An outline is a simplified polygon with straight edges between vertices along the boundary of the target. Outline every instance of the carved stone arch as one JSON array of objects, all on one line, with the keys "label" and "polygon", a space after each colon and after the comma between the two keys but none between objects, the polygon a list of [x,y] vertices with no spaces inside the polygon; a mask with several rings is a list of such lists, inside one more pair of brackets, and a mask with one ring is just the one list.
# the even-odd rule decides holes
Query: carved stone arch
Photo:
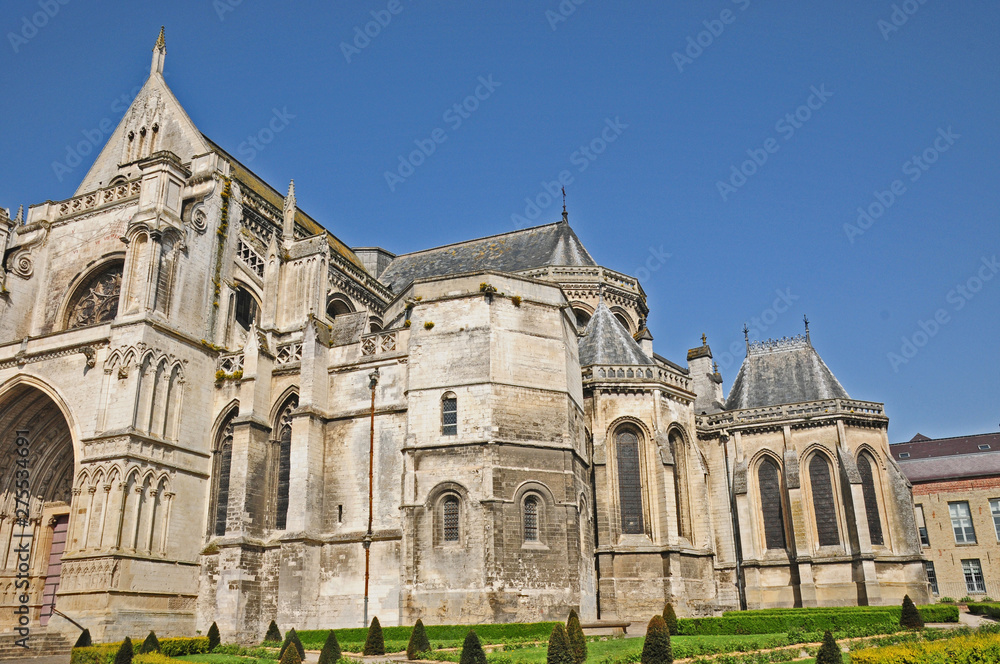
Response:
[{"label": "carved stone arch", "polygon": [[424,507],[429,509],[433,507],[445,494],[452,493],[458,494],[462,501],[469,500],[470,493],[464,485],[455,481],[442,481],[429,490],[423,503]]},{"label": "carved stone arch", "polygon": [[54,404],[68,427],[74,459],[77,467],[82,454],[80,442],[81,438],[79,424],[69,408],[68,403],[61,390],[38,377],[28,374],[20,373],[7,380],[0,388],[0,404],[5,403],[8,398],[16,398],[18,393],[28,388],[34,388],[50,399]]},{"label": "carved stone arch", "polygon": [[283,390],[279,396],[272,403],[268,420],[272,425],[272,437],[276,435],[274,427],[288,403],[293,398],[298,401],[300,390],[299,385],[291,385]]},{"label": "carved stone arch", "polygon": [[856,461],[863,453],[868,453],[883,472],[887,470],[886,459],[875,447],[867,443],[862,443],[854,450],[854,457]]},{"label": "carved stone arch", "polygon": [[122,361],[122,357],[123,355],[121,349],[116,348],[112,351],[109,354],[106,358],[104,364],[104,373],[112,373],[115,369]]},{"label": "carved stone arch", "polygon": [[632,315],[627,310],[622,307],[617,305],[610,306],[610,311],[623,326],[630,335],[636,333],[636,324],[632,319]]},{"label": "carved stone arch", "polygon": [[210,430],[212,433],[213,438],[211,446],[211,451],[216,451],[217,449],[219,435],[223,427],[231,416],[238,414],[239,408],[239,399],[233,399],[220,409],[213,422]]},{"label": "carved stone arch", "polygon": [[357,309],[353,301],[345,294],[339,291],[332,291],[327,295],[326,304],[326,313],[331,318],[336,318],[336,316],[355,312]]},{"label": "carved stone arch", "polygon": [[[650,441],[654,439],[651,429],[640,419],[633,416],[627,415],[618,417],[609,424],[606,430],[607,439],[612,439],[616,431],[623,425],[630,424],[638,428],[646,441]],[[640,443],[645,442],[641,440]]]},{"label": "carved stone arch", "polygon": [[57,321],[59,329],[69,329],[108,322],[114,319],[118,313],[124,272],[125,257],[124,253],[115,253],[101,260],[76,277],[67,290],[67,295],[59,309]]},{"label": "carved stone arch", "polygon": [[513,496],[514,502],[520,504],[523,500],[526,494],[531,493],[539,495],[545,502],[546,508],[551,509],[557,505],[557,501],[553,493],[545,483],[535,480],[526,480],[517,486],[514,491]]},{"label": "carved stone arch", "polygon": [[77,474],[75,480],[75,487],[82,489],[90,485],[91,483],[91,475],[89,469],[83,467]]}]

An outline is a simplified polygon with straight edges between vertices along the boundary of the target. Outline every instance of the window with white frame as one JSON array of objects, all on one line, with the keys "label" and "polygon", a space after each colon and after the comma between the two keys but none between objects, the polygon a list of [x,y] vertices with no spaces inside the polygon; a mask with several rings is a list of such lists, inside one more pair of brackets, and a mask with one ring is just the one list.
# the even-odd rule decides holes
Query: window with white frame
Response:
[{"label": "window with white frame", "polygon": [[968,502],[959,502],[949,503],[949,510],[953,528],[956,543],[960,544],[971,543],[976,543],[975,533],[971,517],[971,513]]},{"label": "window with white frame", "polygon": [[991,499],[990,502],[991,511],[998,540],[1000,542],[1000,499]]},{"label": "window with white frame", "polygon": [[968,594],[981,594],[986,592],[985,584],[979,559],[963,559],[962,564]]}]

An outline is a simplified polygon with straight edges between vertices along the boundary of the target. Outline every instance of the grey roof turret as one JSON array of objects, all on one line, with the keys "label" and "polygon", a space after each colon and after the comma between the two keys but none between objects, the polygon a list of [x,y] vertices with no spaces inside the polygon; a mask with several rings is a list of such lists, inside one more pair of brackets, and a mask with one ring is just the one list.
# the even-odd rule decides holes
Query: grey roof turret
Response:
[{"label": "grey roof turret", "polygon": [[595,262],[567,222],[560,222],[511,232],[397,256],[380,276],[380,280],[397,292],[415,279],[486,270],[512,272],[548,266],[597,266]]},{"label": "grey roof turret", "polygon": [[579,358],[581,367],[593,365],[653,365],[654,361],[644,354],[640,347],[602,300],[587,325],[579,342]]},{"label": "grey roof turret", "polygon": [[764,407],[836,398],[849,399],[848,394],[812,346],[808,336],[799,335],[795,337],[748,343],[747,353],[726,402],[726,410],[733,410]]}]

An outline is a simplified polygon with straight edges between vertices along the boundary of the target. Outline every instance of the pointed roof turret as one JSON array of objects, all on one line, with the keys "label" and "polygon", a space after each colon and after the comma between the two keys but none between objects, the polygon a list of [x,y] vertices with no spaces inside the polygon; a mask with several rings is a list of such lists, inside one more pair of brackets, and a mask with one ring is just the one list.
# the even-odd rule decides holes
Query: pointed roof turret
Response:
[{"label": "pointed roof turret", "polygon": [[622,325],[601,299],[579,342],[579,358],[581,367],[593,365],[651,365],[655,363],[642,350],[639,345]]},{"label": "pointed roof turret", "polygon": [[482,238],[397,256],[380,276],[380,281],[389,285],[397,293],[415,279],[486,270],[513,272],[548,266],[597,266],[595,262],[569,225],[560,221],[555,223]]},{"label": "pointed roof turret", "polygon": [[154,46],[150,74],[158,74],[162,75],[165,59],[166,52],[165,39],[165,29],[162,25],[157,40]]},{"label": "pointed roof turret", "polygon": [[747,353],[726,402],[727,410],[757,408],[837,398],[850,399],[849,395],[813,347],[805,334],[774,340],[747,342]]}]

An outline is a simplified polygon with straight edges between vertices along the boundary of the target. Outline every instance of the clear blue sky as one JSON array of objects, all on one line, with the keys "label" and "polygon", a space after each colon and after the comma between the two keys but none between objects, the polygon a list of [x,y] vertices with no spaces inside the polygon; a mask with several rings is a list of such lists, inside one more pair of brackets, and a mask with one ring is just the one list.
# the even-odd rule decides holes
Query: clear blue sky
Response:
[{"label": "clear blue sky", "polygon": [[[755,337],[798,334],[808,313],[814,344],[853,398],[886,402],[893,443],[919,432],[935,437],[997,430],[1000,417],[999,275],[997,269],[1000,156],[1000,4],[984,1],[765,3],[754,0],[684,3],[562,2],[554,0],[465,3],[397,1],[264,3],[258,0],[145,3],[50,1],[51,18],[37,16],[47,0],[6,0],[1,10],[0,205],[8,208],[70,197],[93,157],[58,178],[53,165],[105,120],[119,121],[127,96],[145,80],[157,30],[166,24],[168,82],[199,128],[281,190],[294,177],[300,206],[351,246],[379,245],[399,253],[514,229],[530,198],[540,206],[538,224],[559,219],[559,204],[538,196],[567,170],[570,221],[599,264],[641,277],[648,296],[656,351],[678,362],[707,333],[729,390],[742,356],[742,325],[760,318]],[[385,173],[436,135],[433,153],[390,187]],[[275,110],[295,117],[259,151],[247,140],[268,126]],[[367,28],[376,37],[354,40],[374,16],[389,24]],[[859,206],[882,214],[857,226]],[[770,312],[781,290],[791,305]],[[736,360],[723,355],[735,343]]]}]

